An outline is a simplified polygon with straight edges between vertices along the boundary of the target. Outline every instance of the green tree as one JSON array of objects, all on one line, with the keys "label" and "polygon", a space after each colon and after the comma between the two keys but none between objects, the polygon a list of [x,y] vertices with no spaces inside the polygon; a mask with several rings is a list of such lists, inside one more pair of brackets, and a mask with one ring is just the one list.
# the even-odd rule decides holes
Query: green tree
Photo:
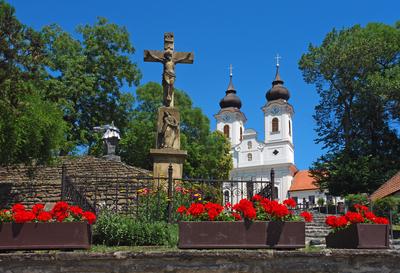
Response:
[{"label": "green tree", "polygon": [[357,25],[353,27],[339,31],[335,29],[328,33],[320,46],[310,45],[307,53],[302,56],[299,66],[307,83],[315,84],[321,100],[315,109],[316,130],[318,135],[316,142],[323,144],[328,154],[321,157],[313,164],[312,171],[321,187],[327,189],[333,194],[343,195],[347,193],[370,192],[374,190],[400,167],[400,144],[397,130],[392,121],[400,117],[395,112],[399,102],[395,95],[399,89],[400,31],[399,28],[377,23],[372,23],[364,27]]},{"label": "green tree", "polygon": [[61,147],[66,127],[61,115],[55,104],[45,100],[46,80],[47,75],[44,64],[45,56],[45,42],[42,34],[22,24],[16,17],[14,8],[0,0],[0,130],[0,164],[4,165],[16,163],[48,162]]},{"label": "green tree", "polygon": [[[188,156],[184,166],[184,176],[193,177],[227,178],[232,167],[232,162],[229,143],[224,136],[218,133],[210,133],[209,121],[199,108],[194,107],[190,98],[185,92],[179,90],[175,90],[175,103],[180,111],[181,117],[181,148],[188,151]],[[156,131],[156,124],[158,109],[162,103],[162,86],[156,83],[151,82],[139,87],[136,91],[136,107],[132,118],[120,142],[120,153],[124,161],[130,164],[148,169],[152,169],[152,164],[149,152],[150,149],[155,147]]]},{"label": "green tree", "polygon": [[64,114],[64,119],[71,126],[67,138],[68,145],[63,153],[67,153],[80,145],[88,145],[90,149],[98,140],[93,132],[92,127],[114,122],[117,127],[123,129],[127,126],[132,114],[134,100],[132,95],[123,89],[139,83],[141,74],[136,64],[129,59],[135,50],[129,38],[129,34],[126,29],[115,24],[108,23],[106,19],[100,18],[93,26],[87,25],[77,27],[77,33],[81,35],[82,39],[76,39],[56,25],[48,26],[43,29],[43,34],[47,42],[47,64],[51,71],[48,83],[48,99],[58,103]]}]

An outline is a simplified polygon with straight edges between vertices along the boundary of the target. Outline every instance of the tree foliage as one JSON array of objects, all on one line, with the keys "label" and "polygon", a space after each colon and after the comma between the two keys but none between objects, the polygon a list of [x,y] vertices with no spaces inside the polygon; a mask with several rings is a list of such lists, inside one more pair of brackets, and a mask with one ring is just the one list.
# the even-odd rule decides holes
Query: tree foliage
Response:
[{"label": "tree foliage", "polygon": [[123,90],[125,86],[138,85],[141,74],[136,64],[131,61],[130,57],[135,51],[130,41],[128,32],[125,28],[109,23],[102,17],[93,26],[87,25],[77,27],[77,32],[82,36],[81,40],[76,39],[56,25],[45,27],[43,33],[47,42],[47,48],[48,66],[51,70],[49,82],[50,87],[47,94],[49,99],[58,103],[63,111],[65,120],[71,127],[67,136],[70,148],[63,151],[65,154],[78,145],[86,145],[93,146],[96,142],[96,138],[93,134],[93,127],[113,122],[120,128],[126,127],[131,117],[133,101],[133,95]]},{"label": "tree foliage", "polygon": [[[181,148],[188,151],[188,156],[184,166],[184,176],[193,177],[227,178],[232,167],[232,160],[229,153],[230,149],[229,143],[224,136],[216,132],[210,134],[209,121],[199,108],[193,107],[190,97],[184,92],[179,90],[175,90],[175,103],[179,110],[181,115]],[[124,161],[130,164],[148,169],[152,169],[152,162],[149,153],[150,149],[155,147],[157,125],[156,125],[158,109],[162,103],[162,86],[156,83],[151,82],[139,87],[136,91],[136,107],[132,118],[120,143],[120,153]]]},{"label": "tree foliage", "polygon": [[[152,165],[149,150],[155,146],[157,111],[162,101],[162,87],[155,83],[149,83],[136,89],[136,99],[126,88],[139,84],[141,72],[131,58],[135,51],[126,29],[101,18],[93,25],[83,25],[76,28],[77,36],[64,31],[57,25],[46,26],[40,32],[21,24],[14,15],[15,11],[11,6],[0,0],[0,164],[38,161],[43,162],[49,161],[53,155],[72,153],[85,147],[89,147],[89,154],[100,155],[102,150],[101,135],[92,131],[94,126],[109,124],[113,121],[121,131],[122,136],[120,148],[123,160],[136,166],[151,169]],[[182,149],[188,150],[188,158],[184,167],[186,176],[226,178],[231,168],[230,146],[224,137],[217,133],[210,133],[209,121],[199,108],[193,107],[191,99],[186,93],[176,90],[176,102],[181,114],[181,137]]]},{"label": "tree foliage", "polygon": [[314,116],[317,126],[316,130],[318,135],[316,142],[322,144],[327,153],[314,162],[312,169],[313,174],[322,188],[329,189],[331,194],[342,195],[347,193],[370,192],[374,190],[400,167],[400,144],[396,122],[399,118],[400,66],[400,29],[395,27],[376,23],[371,23],[364,27],[358,25],[340,31],[334,30],[328,33],[320,46],[310,45],[307,53],[302,56],[299,66],[307,83],[315,84],[321,102],[316,106]]},{"label": "tree foliage", "polygon": [[44,100],[46,89],[46,74],[44,62],[45,58],[45,43],[42,34],[20,23],[16,17],[14,8],[0,0],[0,164],[4,165],[21,162],[28,163],[49,161],[54,154],[62,145],[64,132],[66,128],[61,113],[54,103]]}]

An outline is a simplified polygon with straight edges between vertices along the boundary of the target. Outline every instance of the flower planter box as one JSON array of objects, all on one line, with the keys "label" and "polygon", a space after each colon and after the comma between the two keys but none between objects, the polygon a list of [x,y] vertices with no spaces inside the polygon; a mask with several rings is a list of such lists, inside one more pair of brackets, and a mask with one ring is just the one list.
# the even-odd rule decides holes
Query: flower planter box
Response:
[{"label": "flower planter box", "polygon": [[0,223],[0,250],[12,250],[35,249],[89,249],[91,242],[91,226],[86,222],[71,222],[67,223],[26,223],[22,224],[12,223]]},{"label": "flower planter box", "polygon": [[301,248],[305,246],[305,222],[222,222],[214,221],[192,222],[183,221],[179,223],[179,240],[178,247],[183,249],[192,248],[196,249],[211,248],[279,248],[290,249]]},{"label": "flower planter box", "polygon": [[369,248],[374,249],[380,249],[389,248],[389,229],[388,225],[380,224],[366,224],[351,224],[348,228],[331,233],[326,236],[326,246],[329,248],[342,248],[365,249]]}]

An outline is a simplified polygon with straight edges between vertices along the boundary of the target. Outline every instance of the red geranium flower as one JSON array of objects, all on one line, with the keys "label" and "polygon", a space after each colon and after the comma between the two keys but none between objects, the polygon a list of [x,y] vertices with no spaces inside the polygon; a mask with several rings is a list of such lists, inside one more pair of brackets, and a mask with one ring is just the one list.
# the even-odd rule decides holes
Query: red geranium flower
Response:
[{"label": "red geranium flower", "polygon": [[83,210],[78,206],[71,206],[70,205],[69,210],[74,216],[81,217],[83,213]]},{"label": "red geranium flower", "polygon": [[254,207],[252,202],[246,199],[243,199],[239,201],[239,203],[234,205],[233,208],[233,209],[242,213],[245,218],[250,219],[255,219],[256,217],[256,211]]},{"label": "red geranium flower", "polygon": [[96,220],[96,215],[93,213],[89,211],[86,211],[82,213],[83,218],[88,221],[89,224],[93,224]]},{"label": "red geranium flower", "polygon": [[53,216],[58,222],[62,222],[63,220],[69,216],[69,215],[68,211],[69,207],[68,203],[61,201],[56,203],[51,212]]},{"label": "red geranium flower", "polygon": [[334,216],[328,216],[325,218],[325,222],[328,226],[335,227],[336,227],[336,218],[338,217]]},{"label": "red geranium flower", "polygon": [[368,207],[364,206],[365,205],[355,204],[354,207],[355,208],[357,212],[362,213],[367,212],[369,211]]},{"label": "red geranium flower", "polygon": [[240,214],[235,212],[232,212],[232,216],[236,219],[235,220],[239,221],[243,219],[242,218]]},{"label": "red geranium flower", "polygon": [[364,213],[364,217],[369,220],[373,222],[374,222],[374,221],[377,216],[372,212],[368,211]]},{"label": "red geranium flower", "polygon": [[387,218],[383,217],[377,217],[374,219],[374,223],[379,224],[389,224],[389,222]]},{"label": "red geranium flower", "polygon": [[27,211],[21,210],[16,212],[15,212],[13,216],[16,223],[24,223],[31,222],[36,218],[35,213],[34,215],[31,211]]},{"label": "red geranium flower", "polygon": [[339,216],[341,217],[337,217],[336,222],[336,227],[346,227],[344,226],[348,225],[348,221],[346,217],[344,216]]},{"label": "red geranium flower", "polygon": [[254,201],[260,201],[264,198],[260,195],[257,194],[253,196],[252,199]]},{"label": "red geranium flower", "polygon": [[21,211],[25,211],[26,209],[24,205],[20,203],[18,203],[12,206],[12,212],[15,213]]},{"label": "red geranium flower", "polygon": [[283,203],[285,205],[288,207],[293,208],[295,208],[297,205],[296,201],[292,198],[291,198],[284,200]]},{"label": "red geranium flower", "polygon": [[361,213],[348,211],[345,215],[346,219],[352,223],[363,223],[364,221],[364,219]]},{"label": "red geranium flower", "polygon": [[187,211],[187,209],[184,205],[180,205],[182,206],[178,207],[177,212],[181,214],[181,215]]},{"label": "red geranium flower", "polygon": [[194,216],[198,216],[206,211],[205,210],[205,209],[203,204],[199,203],[192,203],[190,207],[187,209],[189,210],[187,210],[190,215]]},{"label": "red geranium flower", "polygon": [[310,212],[304,211],[301,213],[300,212],[300,216],[303,217],[306,222],[312,222],[313,218],[313,216]]},{"label": "red geranium flower", "polygon": [[37,215],[37,220],[41,222],[47,222],[51,220],[52,218],[52,216],[50,212],[42,211]]},{"label": "red geranium flower", "polygon": [[37,215],[42,211],[43,211],[45,206],[43,205],[45,204],[41,204],[40,203],[33,205],[32,210],[32,212],[36,215]]},{"label": "red geranium flower", "polygon": [[207,211],[208,217],[209,215],[209,220],[212,221],[223,211],[224,207],[219,204],[213,203],[211,202],[209,202],[205,204],[205,208]]}]

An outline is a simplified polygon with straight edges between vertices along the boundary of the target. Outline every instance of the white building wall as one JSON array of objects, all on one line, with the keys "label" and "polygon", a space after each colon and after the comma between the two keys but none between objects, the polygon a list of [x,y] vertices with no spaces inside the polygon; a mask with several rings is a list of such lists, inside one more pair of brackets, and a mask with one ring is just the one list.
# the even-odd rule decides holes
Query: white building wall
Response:
[{"label": "white building wall", "polygon": [[327,199],[325,193],[318,190],[305,190],[303,191],[293,191],[289,192],[289,196],[293,198],[294,197],[296,197],[298,201],[299,204],[302,204],[304,198],[305,202],[310,202],[310,196],[314,196],[315,198],[315,203],[316,205],[319,198],[323,198],[325,200],[325,204]]},{"label": "white building wall", "polygon": [[[223,133],[224,133],[224,126],[227,125],[229,126],[229,138],[232,146],[234,146],[240,143],[241,141],[240,129],[242,128],[242,135],[245,129],[244,126],[244,119],[240,113],[222,113],[215,116],[217,119],[217,130]],[[229,116],[229,118],[224,120],[222,116]]]}]

